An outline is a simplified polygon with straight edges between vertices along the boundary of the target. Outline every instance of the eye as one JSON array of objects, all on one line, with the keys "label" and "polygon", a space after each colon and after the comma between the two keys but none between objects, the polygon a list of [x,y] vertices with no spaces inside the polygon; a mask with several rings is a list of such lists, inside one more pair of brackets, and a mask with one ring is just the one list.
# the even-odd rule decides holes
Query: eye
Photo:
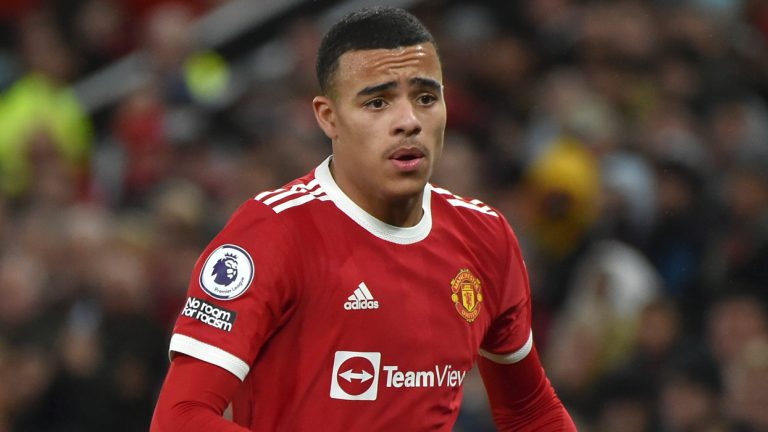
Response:
[{"label": "eye", "polygon": [[431,94],[421,94],[423,95],[419,95],[416,99],[417,103],[420,105],[428,106],[433,104],[438,100],[437,97]]},{"label": "eye", "polygon": [[380,110],[386,107],[387,106],[387,102],[382,98],[375,98],[364,103],[364,107],[374,110]]}]

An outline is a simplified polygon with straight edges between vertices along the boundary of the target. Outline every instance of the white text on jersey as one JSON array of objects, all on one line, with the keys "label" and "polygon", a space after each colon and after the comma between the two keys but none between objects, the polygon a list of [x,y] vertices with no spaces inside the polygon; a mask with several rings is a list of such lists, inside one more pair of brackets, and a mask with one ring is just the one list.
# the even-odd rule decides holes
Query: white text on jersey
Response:
[{"label": "white text on jersey", "polygon": [[379,309],[379,302],[375,300],[369,289],[364,282],[361,282],[353,294],[348,297],[348,301],[344,303],[344,310],[356,310]]},{"label": "white text on jersey", "polygon": [[386,365],[382,367],[386,374],[386,386],[398,388],[403,387],[435,387],[436,382],[438,387],[446,386],[451,387],[461,386],[467,371],[462,371],[452,370],[452,365],[445,365],[441,370],[439,366],[435,365],[434,371],[430,370],[424,371],[399,371],[399,367]]}]

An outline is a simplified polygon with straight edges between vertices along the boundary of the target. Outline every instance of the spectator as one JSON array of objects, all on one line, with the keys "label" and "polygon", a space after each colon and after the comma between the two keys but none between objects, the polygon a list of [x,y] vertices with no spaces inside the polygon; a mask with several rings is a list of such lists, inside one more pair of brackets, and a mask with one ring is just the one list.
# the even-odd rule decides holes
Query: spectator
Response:
[{"label": "spectator", "polygon": [[67,84],[75,72],[70,49],[61,39],[50,19],[44,14],[33,14],[23,21],[21,36],[21,46],[27,65],[27,72],[0,96],[0,186],[5,195],[15,197],[23,196],[36,176],[46,173],[47,165],[40,166],[40,157],[54,160],[54,169],[61,168],[72,171],[64,180],[74,184],[77,191],[84,192],[91,144],[91,125]]},{"label": "spectator", "polygon": [[731,418],[741,427],[745,430],[761,431],[768,429],[768,412],[765,408],[768,403],[768,339],[755,339],[745,346],[734,361],[726,370],[726,409]]}]

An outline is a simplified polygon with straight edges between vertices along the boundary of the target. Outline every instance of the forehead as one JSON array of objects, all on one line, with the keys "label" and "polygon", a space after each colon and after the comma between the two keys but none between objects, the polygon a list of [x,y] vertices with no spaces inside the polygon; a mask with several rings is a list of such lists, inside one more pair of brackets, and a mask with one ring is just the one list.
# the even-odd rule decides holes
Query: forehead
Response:
[{"label": "forehead", "polygon": [[391,81],[405,80],[415,77],[429,78],[441,83],[442,79],[441,65],[436,50],[432,44],[426,43],[401,48],[391,49],[358,50],[346,52],[340,57],[335,79],[337,90],[342,91],[355,91],[359,87]]}]

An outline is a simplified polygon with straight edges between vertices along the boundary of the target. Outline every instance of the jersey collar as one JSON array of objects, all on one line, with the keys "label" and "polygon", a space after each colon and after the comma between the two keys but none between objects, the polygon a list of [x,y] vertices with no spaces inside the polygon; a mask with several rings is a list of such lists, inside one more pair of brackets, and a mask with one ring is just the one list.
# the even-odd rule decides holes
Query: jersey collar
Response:
[{"label": "jersey collar", "polygon": [[398,227],[382,222],[361,208],[340,189],[331,175],[329,166],[332,156],[328,156],[315,170],[314,174],[320,186],[338,208],[360,226],[377,237],[390,242],[400,244],[412,244],[420,241],[427,237],[431,230],[432,225],[431,204],[431,187],[429,183],[425,186],[422,203],[423,215],[420,221],[414,227]]}]

